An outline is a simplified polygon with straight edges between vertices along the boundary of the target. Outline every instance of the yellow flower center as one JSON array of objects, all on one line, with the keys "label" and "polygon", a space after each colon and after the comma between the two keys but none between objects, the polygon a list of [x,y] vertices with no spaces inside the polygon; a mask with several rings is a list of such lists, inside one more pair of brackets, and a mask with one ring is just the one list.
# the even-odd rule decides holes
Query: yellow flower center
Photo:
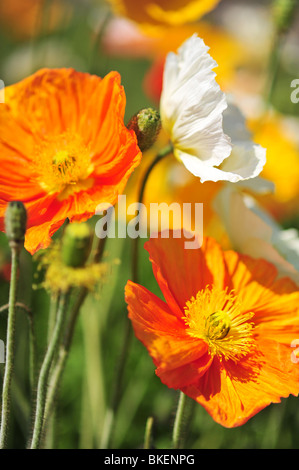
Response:
[{"label": "yellow flower center", "polygon": [[209,353],[213,356],[217,355],[219,359],[232,360],[236,362],[253,350],[254,346],[253,331],[254,324],[248,321],[253,317],[254,313],[250,312],[245,312],[242,308],[242,304],[232,292],[228,293],[227,290],[220,290],[214,287],[200,291],[186,303],[184,320],[187,327],[187,332],[190,336],[204,340],[209,345]]},{"label": "yellow flower center", "polygon": [[39,185],[49,194],[59,193],[58,198],[61,200],[76,192],[87,189],[93,185],[93,179],[89,177],[93,170],[93,166],[91,162],[91,155],[89,150],[78,135],[67,132],[55,137],[48,139],[41,145],[36,148],[34,155],[34,170],[37,172]]}]

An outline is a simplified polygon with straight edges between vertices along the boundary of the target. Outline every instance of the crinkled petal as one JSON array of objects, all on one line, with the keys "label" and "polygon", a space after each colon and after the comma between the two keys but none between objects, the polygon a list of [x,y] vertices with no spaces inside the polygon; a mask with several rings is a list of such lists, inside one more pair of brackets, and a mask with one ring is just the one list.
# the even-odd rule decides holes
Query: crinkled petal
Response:
[{"label": "crinkled petal", "polygon": [[213,70],[217,65],[208,53],[208,48],[201,39],[194,35],[183,43],[177,54],[172,53],[168,54],[165,65],[160,106],[163,127],[169,134],[174,147],[174,154],[192,174],[200,178],[202,182],[209,181],[229,181],[235,183],[257,177],[261,172],[266,162],[266,152],[264,148],[253,143],[242,114],[234,104],[229,104],[225,94],[221,90],[215,79],[215,74]]},{"label": "crinkled petal", "polygon": [[299,371],[298,364],[291,363],[290,354],[290,347],[274,341],[261,340],[259,344],[259,351],[257,358],[252,357],[248,360],[235,364],[231,361],[226,363],[215,360],[209,369],[195,384],[185,387],[182,391],[194,399],[204,407],[216,422],[228,428],[239,426],[244,424],[257,413],[272,403],[279,403],[282,397],[287,397],[291,394],[297,396],[299,389]]},{"label": "crinkled petal", "polygon": [[226,99],[215,79],[215,74],[212,69],[218,66],[208,53],[208,48],[201,39],[194,35],[180,47],[177,55],[173,53],[168,54],[165,65],[163,81],[163,87],[160,104],[161,117],[163,126],[169,133],[176,150],[185,151],[202,159],[210,162],[210,165],[219,165],[231,152],[230,138],[223,132],[223,112],[227,106]]}]

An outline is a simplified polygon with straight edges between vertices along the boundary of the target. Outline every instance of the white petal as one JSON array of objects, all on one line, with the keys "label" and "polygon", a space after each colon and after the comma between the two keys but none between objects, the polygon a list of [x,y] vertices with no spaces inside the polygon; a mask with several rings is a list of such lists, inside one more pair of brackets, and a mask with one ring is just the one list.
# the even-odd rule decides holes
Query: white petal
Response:
[{"label": "white petal", "polygon": [[175,148],[204,160],[209,161],[211,166],[220,164],[231,152],[230,138],[223,132],[223,111],[227,108],[226,97],[215,80],[215,74],[212,69],[218,66],[208,53],[208,48],[201,39],[194,35],[185,42],[178,51],[178,55],[171,53],[167,56],[164,72],[163,87],[160,104],[160,110],[163,126],[170,135]]},{"label": "white petal", "polygon": [[259,175],[263,168],[266,162],[266,149],[265,149],[259,145],[256,145],[251,142],[245,142],[238,145],[234,145],[231,154],[222,164],[220,170],[236,176],[235,181],[245,180],[250,178],[254,178]]},{"label": "white petal", "polygon": [[211,181],[215,182],[220,181],[227,181],[235,183],[252,178],[254,178],[259,175],[266,161],[266,154],[265,149],[257,145],[249,145],[248,148],[242,147],[234,147],[229,157],[218,168],[211,166],[209,161],[203,161],[187,153],[179,151],[176,152],[177,156],[188,170],[194,175],[200,178],[202,183],[207,181]]},{"label": "white petal", "polygon": [[240,179],[239,175],[223,171],[215,167],[211,166],[209,161],[203,161],[198,158],[191,155],[187,153],[178,151],[176,156],[179,158],[186,168],[189,171],[195,176],[200,177],[201,182],[211,181],[215,182],[220,181],[229,181],[235,183],[239,181]]},{"label": "white petal", "polygon": [[237,107],[232,104],[228,106],[226,97],[216,82],[213,70],[217,64],[208,53],[208,48],[201,39],[194,35],[182,45],[177,54],[172,53],[168,54],[165,65],[160,110],[163,127],[170,135],[174,148],[174,154],[193,175],[200,177],[201,181],[229,181],[235,183],[257,177],[261,172],[266,161],[266,151],[260,146],[252,143],[250,134],[245,125],[245,119]]},{"label": "white petal", "polygon": [[266,149],[252,142],[251,137],[252,137],[246,126],[245,119],[240,110],[233,104],[229,103],[229,107],[225,110],[223,118],[223,123],[225,131],[230,135],[233,147],[231,154],[221,165],[221,170],[230,173],[237,174],[239,177],[238,181],[254,178],[260,174],[266,162]]}]

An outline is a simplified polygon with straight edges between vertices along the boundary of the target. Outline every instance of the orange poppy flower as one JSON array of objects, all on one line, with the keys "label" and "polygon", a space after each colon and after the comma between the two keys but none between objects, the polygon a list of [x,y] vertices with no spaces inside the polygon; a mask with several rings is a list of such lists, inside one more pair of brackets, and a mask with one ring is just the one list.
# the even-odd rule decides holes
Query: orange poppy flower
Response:
[{"label": "orange poppy flower", "polygon": [[26,206],[28,213],[28,227],[25,240],[25,248],[33,254],[37,249],[47,247],[53,234],[67,218],[71,221],[83,221],[94,215],[97,205],[101,203],[115,204],[118,194],[122,192],[130,175],[141,159],[141,155],[134,132],[128,131],[123,122],[126,98],[118,72],[112,72],[102,79],[96,76],[77,72],[72,69],[44,69],[17,84],[6,88],[5,93],[6,104],[0,104],[0,164],[1,168],[0,183],[0,229],[4,230],[3,219],[8,201],[21,200]]},{"label": "orange poppy flower", "polygon": [[202,405],[215,421],[226,427],[240,426],[269,404],[280,402],[280,398],[299,394],[299,366],[292,358],[291,344],[299,335],[299,292],[294,283],[286,278],[276,280],[277,270],[273,265],[262,259],[257,260],[231,251],[225,251],[211,238],[205,238],[201,248],[196,250],[184,249],[184,238],[174,238],[179,233],[173,231],[173,239],[153,238],[145,244],[151,260],[154,274],[164,296],[166,303],[143,287],[130,281],[126,285],[126,298],[129,313],[137,338],[147,347],[156,367],[156,373],[164,384],[171,388],[179,389]]}]

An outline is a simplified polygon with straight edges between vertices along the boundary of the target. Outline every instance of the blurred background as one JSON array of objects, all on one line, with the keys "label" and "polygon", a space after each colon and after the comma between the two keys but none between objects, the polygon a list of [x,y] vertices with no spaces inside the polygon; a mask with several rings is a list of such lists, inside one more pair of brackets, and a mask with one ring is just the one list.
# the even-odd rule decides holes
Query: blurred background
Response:
[{"label": "blurred background", "polygon": [[[284,228],[299,228],[299,104],[291,101],[291,82],[299,77],[299,13],[297,9],[288,28],[278,40],[272,1],[222,0],[203,16],[173,25],[164,20],[155,24],[144,23],[137,14],[112,9],[113,2],[99,0],[0,0],[0,79],[8,86],[44,67],[72,67],[77,70],[103,76],[113,69],[120,72],[127,99],[125,122],[140,109],[148,106],[159,107],[163,66],[167,52],[176,50],[184,40],[196,32],[211,47],[211,54],[218,63],[217,80],[222,88],[235,96],[258,143],[268,148],[268,157],[263,176],[276,184],[276,194],[260,196],[260,202]],[[82,310],[64,377],[54,421],[44,447],[63,448],[100,448],[102,440],[105,410],[111,399],[113,384],[122,346],[127,314],[124,298],[124,287],[131,274],[131,239],[109,239],[106,244],[105,261],[121,260],[95,295],[87,298]],[[155,374],[153,364],[145,348],[133,337],[124,375],[124,386],[114,427],[112,448],[131,449],[142,447],[146,420],[151,415],[154,419],[154,447],[162,449],[169,448],[173,421],[179,393],[161,384]],[[299,448],[299,409],[296,397],[290,397],[278,405],[269,406],[240,428],[226,429],[215,423],[202,407],[194,404],[186,436],[186,449]],[[226,237],[217,224],[217,218],[210,207],[212,199],[220,184],[200,183],[173,159],[166,159],[151,175],[145,196],[146,202],[205,202],[204,225],[208,233],[222,240]],[[26,436],[31,424],[29,382],[28,320],[21,308],[18,313],[13,404],[13,420],[10,447],[21,448],[26,447]],[[41,359],[46,343],[50,296],[43,288],[36,277],[38,261],[23,251],[20,270],[19,301],[27,305],[33,313]],[[7,304],[9,284],[10,255],[5,235],[0,233],[0,306]],[[126,192],[129,201],[135,201],[140,179],[155,153],[155,148],[144,154],[142,163],[129,182]],[[140,283],[161,297],[146,253],[141,248],[140,269]],[[0,338],[5,339],[6,316],[3,311],[0,315]],[[156,146],[164,143],[162,134]],[[1,381],[4,365],[0,365]],[[96,224],[96,218],[88,223]]]}]

